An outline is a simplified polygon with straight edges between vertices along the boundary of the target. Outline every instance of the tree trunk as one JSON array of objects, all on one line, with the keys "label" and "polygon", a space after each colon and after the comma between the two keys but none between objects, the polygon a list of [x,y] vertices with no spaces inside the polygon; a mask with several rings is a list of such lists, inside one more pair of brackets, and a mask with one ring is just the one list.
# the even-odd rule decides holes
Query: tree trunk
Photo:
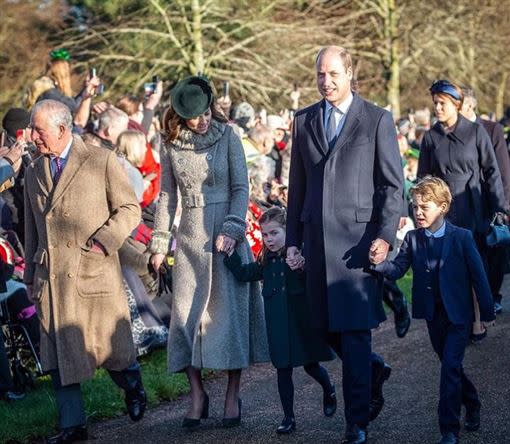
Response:
[{"label": "tree trunk", "polygon": [[395,0],[387,0],[386,5],[387,18],[385,21],[388,28],[387,32],[389,57],[387,88],[387,101],[391,108],[394,119],[398,119],[400,116],[400,80],[399,51],[398,28],[398,13],[396,9]]},{"label": "tree trunk", "polygon": [[200,0],[191,0],[192,22],[192,42],[193,46],[192,55],[192,65],[190,70],[192,74],[204,74],[204,69],[205,63],[204,58],[202,37],[202,18],[200,8]]},{"label": "tree trunk", "polygon": [[498,86],[496,95],[495,108],[496,116],[498,120],[502,118],[504,114],[505,94],[506,85],[508,80],[508,71],[504,71],[501,76],[501,80]]}]

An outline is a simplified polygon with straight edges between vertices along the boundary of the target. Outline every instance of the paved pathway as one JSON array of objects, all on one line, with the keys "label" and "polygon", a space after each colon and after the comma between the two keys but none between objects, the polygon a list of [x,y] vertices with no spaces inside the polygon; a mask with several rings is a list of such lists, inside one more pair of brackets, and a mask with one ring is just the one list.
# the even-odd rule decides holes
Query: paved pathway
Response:
[{"label": "paved pathway", "polygon": [[[221,429],[222,399],[225,382],[224,375],[206,384],[211,400],[210,419],[205,421],[199,430],[191,433],[183,431],[180,426],[189,401],[187,396],[150,410],[141,423],[134,424],[124,418],[93,424],[89,430],[96,438],[93,443],[212,443],[340,443],[344,428],[342,401],[334,418],[325,418],[321,413],[321,390],[301,369],[295,370],[297,432],[288,437],[279,437],[274,432],[282,417],[276,386],[275,371],[268,365],[257,365],[244,372],[242,389],[243,407],[242,427],[228,430]],[[385,385],[386,404],[379,417],[369,428],[370,444],[397,443],[401,444],[436,443],[439,437],[436,411],[439,381],[439,363],[432,351],[424,321],[414,321],[405,340],[398,339],[394,333],[393,322],[389,319],[374,335],[374,350],[382,354],[393,367],[392,377]],[[510,279],[505,284],[506,303],[504,313],[498,317],[497,325],[490,329],[488,336],[481,345],[468,347],[465,360],[465,370],[472,378],[479,391],[482,404],[482,428],[476,433],[462,433],[462,444],[510,444]],[[326,364],[337,385],[337,393],[341,401],[341,367],[338,361]]]}]

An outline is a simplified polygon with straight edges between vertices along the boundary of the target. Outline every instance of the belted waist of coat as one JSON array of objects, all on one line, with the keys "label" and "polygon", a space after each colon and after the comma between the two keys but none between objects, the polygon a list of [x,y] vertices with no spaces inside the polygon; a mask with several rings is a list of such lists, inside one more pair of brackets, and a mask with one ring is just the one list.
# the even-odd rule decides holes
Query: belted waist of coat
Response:
[{"label": "belted waist of coat", "polygon": [[200,194],[182,195],[182,206],[186,208],[204,207],[209,204],[221,203],[230,201],[231,197],[229,193],[212,193],[204,194]]}]

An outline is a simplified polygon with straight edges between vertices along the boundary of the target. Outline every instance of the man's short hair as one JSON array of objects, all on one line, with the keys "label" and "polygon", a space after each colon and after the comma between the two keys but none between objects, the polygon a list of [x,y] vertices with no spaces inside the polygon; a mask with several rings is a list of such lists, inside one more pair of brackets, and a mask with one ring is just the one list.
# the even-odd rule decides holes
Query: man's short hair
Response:
[{"label": "man's short hair", "polygon": [[71,130],[73,126],[73,119],[70,108],[61,102],[55,100],[47,99],[46,100],[42,100],[36,103],[32,109],[31,116],[31,122],[33,122],[33,118],[37,112],[44,111],[44,113],[47,117],[49,124],[56,128],[62,125]]},{"label": "man's short hair", "polygon": [[413,198],[418,195],[422,198],[423,201],[431,201],[438,205],[446,204],[446,213],[449,209],[452,201],[452,196],[448,185],[440,178],[429,175],[427,175],[411,188],[410,193]]},{"label": "man's short hair", "polygon": [[127,129],[129,118],[125,112],[114,107],[111,107],[106,110],[99,116],[98,129],[103,131],[114,126],[122,125],[123,128]]},{"label": "man's short hair", "polygon": [[347,73],[350,67],[352,70],[352,58],[348,50],[343,47],[337,46],[327,46],[320,49],[316,57],[315,65],[318,66],[319,61],[322,56],[326,51],[330,51],[337,52],[342,61],[344,67]]},{"label": "man's short hair", "polygon": [[473,105],[473,108],[476,108],[477,104],[477,101],[476,96],[473,89],[472,89],[468,87],[464,86],[460,88],[462,92],[464,97],[464,101],[469,100],[467,101],[472,101]]}]

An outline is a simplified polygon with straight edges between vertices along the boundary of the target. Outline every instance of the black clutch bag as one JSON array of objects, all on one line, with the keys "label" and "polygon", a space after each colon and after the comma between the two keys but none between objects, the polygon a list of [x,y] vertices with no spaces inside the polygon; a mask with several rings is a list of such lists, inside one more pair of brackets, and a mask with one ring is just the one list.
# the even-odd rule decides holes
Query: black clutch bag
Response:
[{"label": "black clutch bag", "polygon": [[499,246],[510,245],[510,230],[509,226],[504,223],[501,219],[497,213],[493,219],[489,227],[489,230],[486,239],[487,246],[492,247]]}]

